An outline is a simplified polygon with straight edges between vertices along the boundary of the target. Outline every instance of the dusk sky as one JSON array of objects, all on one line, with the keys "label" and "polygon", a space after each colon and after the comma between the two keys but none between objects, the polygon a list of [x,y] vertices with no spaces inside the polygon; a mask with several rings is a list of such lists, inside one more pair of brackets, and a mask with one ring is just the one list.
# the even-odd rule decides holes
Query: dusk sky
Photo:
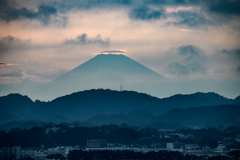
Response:
[{"label": "dusk sky", "polygon": [[[240,0],[73,0],[69,1],[63,0],[0,0],[0,90],[4,90],[9,87],[25,81],[32,81],[40,83],[44,83],[49,82],[78,66],[88,60],[99,54],[123,54],[140,63],[176,83],[206,81],[220,84],[223,88],[219,94],[230,98],[234,98],[240,94]],[[5,94],[1,92],[1,96]]]}]

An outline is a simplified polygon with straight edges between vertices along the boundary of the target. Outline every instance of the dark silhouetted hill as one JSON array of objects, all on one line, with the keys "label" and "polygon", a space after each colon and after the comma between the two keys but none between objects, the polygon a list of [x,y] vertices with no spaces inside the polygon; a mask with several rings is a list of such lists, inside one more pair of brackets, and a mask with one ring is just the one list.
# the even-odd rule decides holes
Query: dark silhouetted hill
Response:
[{"label": "dark silhouetted hill", "polygon": [[117,114],[105,115],[105,114],[93,116],[86,121],[96,125],[111,124],[115,124],[119,125],[123,123],[125,123],[129,125],[136,126],[142,126],[142,125],[151,123],[155,122],[155,119],[156,117],[152,115],[152,114],[145,110],[140,110],[136,111],[133,111],[127,114]]},{"label": "dark silhouetted hill", "polygon": [[[178,108],[183,108],[207,106],[212,106],[224,104],[234,104],[237,102],[238,98],[234,100],[223,97],[215,93],[198,93],[187,95],[176,95],[166,98],[161,99],[142,93],[131,91],[117,91],[100,89],[87,90],[60,97],[48,102],[42,102],[38,100],[34,102],[26,96],[24,96],[17,94],[11,94],[0,98],[0,112],[4,112],[19,117],[26,120],[33,119],[47,122],[51,121],[56,123],[78,121],[83,121],[97,115],[102,117],[102,122],[109,122],[111,118],[107,117],[112,115],[112,122],[121,123],[123,119],[128,122],[132,122],[134,124],[141,124],[148,120],[149,124],[152,120],[152,115],[155,116],[164,114],[171,110]],[[127,114],[124,119],[121,114]],[[147,112],[139,112],[139,110],[144,110]],[[142,117],[137,119],[136,117]]]},{"label": "dark silhouetted hill", "polygon": [[168,128],[176,129],[183,128],[191,126],[208,126],[216,127],[222,125],[231,123],[234,124],[237,120],[238,116],[240,116],[240,106],[230,105],[222,105],[218,106],[193,107],[185,109],[179,109],[181,108],[174,109],[161,116],[156,116],[146,111],[134,111],[127,114],[98,115],[94,116],[86,121],[95,125],[112,124],[120,124],[125,123],[134,126],[161,128],[170,129]]},{"label": "dark silhouetted hill", "polygon": [[28,112],[33,110],[34,108],[34,102],[27,96],[23,96],[19,94],[15,93],[16,94],[8,94],[10,95],[0,97],[0,112],[7,112],[11,114],[11,113],[26,114]]},{"label": "dark silhouetted hill", "polygon": [[240,105],[240,96],[236,97],[234,100],[234,104],[239,105]]},{"label": "dark silhouetted hill", "polygon": [[210,102],[214,102],[212,103],[220,105],[223,104],[233,104],[235,100],[229,99],[213,92],[205,93],[198,92],[194,94],[192,94],[192,95],[200,99],[206,100]]},{"label": "dark silhouetted hill", "polygon": [[[73,94],[60,97],[54,100],[49,103],[49,108],[55,110],[59,110],[61,114],[70,114],[74,117],[78,116],[80,112],[84,114],[82,118],[87,118],[87,116],[93,116],[97,114],[103,114],[128,113],[132,111],[139,110],[145,110],[155,115],[162,114],[175,108],[186,108],[191,107],[206,106],[219,105],[220,102],[216,101],[209,101],[209,99],[204,99],[203,97],[199,98],[193,95],[176,95],[166,98],[161,99],[145,94],[132,91],[118,91],[98,89],[99,90],[91,90],[74,93]],[[234,100],[229,99],[225,101],[224,100],[223,104],[230,104],[228,103]],[[77,111],[73,114],[69,112],[73,111]]]},{"label": "dark silhouetted hill", "polygon": [[0,112],[0,124],[13,121],[17,120],[21,120],[21,118],[17,116],[12,115],[8,113],[2,112]]},{"label": "dark silhouetted hill", "polygon": [[47,123],[39,121],[33,120],[28,120],[26,121],[13,121],[0,125],[0,130],[5,130],[7,131],[13,128],[28,129],[38,126],[36,127],[42,127],[46,125],[47,125]]},{"label": "dark silhouetted hill", "polygon": [[170,111],[164,115],[163,116],[159,116],[158,121],[168,122],[169,123],[179,123],[187,125],[196,126],[204,125],[207,126],[216,126],[225,124],[230,123],[234,124],[233,123],[237,121],[237,118],[240,114],[240,106],[232,105],[222,105],[218,106],[211,106],[199,107],[195,107],[184,109],[177,108]]}]

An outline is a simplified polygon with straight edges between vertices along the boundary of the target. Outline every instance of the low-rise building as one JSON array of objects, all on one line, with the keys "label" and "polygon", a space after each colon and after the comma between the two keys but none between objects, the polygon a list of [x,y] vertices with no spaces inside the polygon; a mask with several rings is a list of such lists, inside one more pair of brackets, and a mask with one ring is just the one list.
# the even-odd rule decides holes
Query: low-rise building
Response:
[{"label": "low-rise building", "polygon": [[185,144],[185,151],[199,150],[200,150],[200,149],[199,145],[195,144]]},{"label": "low-rise building", "polygon": [[222,145],[224,144],[219,144],[215,150],[215,152],[225,152],[226,150],[226,146]]},{"label": "low-rise building", "polygon": [[170,149],[174,149],[174,143],[167,143],[167,149],[172,150]]},{"label": "low-rise building", "polygon": [[28,157],[35,158],[38,153],[44,151],[42,150],[46,147],[43,145],[39,146],[41,147],[32,147],[22,148],[21,153],[21,157]]},{"label": "low-rise building", "polygon": [[87,147],[90,148],[102,148],[107,147],[107,145],[106,140],[98,139],[100,140],[88,140],[87,143]]},{"label": "low-rise building", "polygon": [[183,150],[183,143],[181,142],[175,142],[173,143],[167,143],[167,149],[170,150]]}]

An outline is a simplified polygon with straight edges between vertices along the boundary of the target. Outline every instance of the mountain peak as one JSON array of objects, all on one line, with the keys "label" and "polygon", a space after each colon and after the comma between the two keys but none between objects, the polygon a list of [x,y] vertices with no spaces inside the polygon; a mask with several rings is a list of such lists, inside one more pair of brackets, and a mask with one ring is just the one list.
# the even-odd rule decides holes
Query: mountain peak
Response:
[{"label": "mountain peak", "polygon": [[80,65],[72,70],[63,75],[56,80],[61,81],[62,78],[65,82],[67,79],[76,80],[87,79],[91,81],[93,78],[98,80],[98,82],[102,79],[113,80],[117,79],[119,80],[130,79],[137,80],[133,78],[141,79],[164,80],[166,80],[166,78],[159,74],[146,67],[138,62],[133,60],[130,58],[124,55],[120,54],[119,55],[113,54],[100,54]]}]

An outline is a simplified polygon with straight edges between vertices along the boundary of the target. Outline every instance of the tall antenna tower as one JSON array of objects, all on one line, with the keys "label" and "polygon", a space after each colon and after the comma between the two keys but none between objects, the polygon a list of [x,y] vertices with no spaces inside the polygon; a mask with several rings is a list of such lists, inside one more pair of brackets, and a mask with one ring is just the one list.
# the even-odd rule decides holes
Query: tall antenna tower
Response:
[{"label": "tall antenna tower", "polygon": [[122,84],[120,87],[120,91],[122,91]]}]

